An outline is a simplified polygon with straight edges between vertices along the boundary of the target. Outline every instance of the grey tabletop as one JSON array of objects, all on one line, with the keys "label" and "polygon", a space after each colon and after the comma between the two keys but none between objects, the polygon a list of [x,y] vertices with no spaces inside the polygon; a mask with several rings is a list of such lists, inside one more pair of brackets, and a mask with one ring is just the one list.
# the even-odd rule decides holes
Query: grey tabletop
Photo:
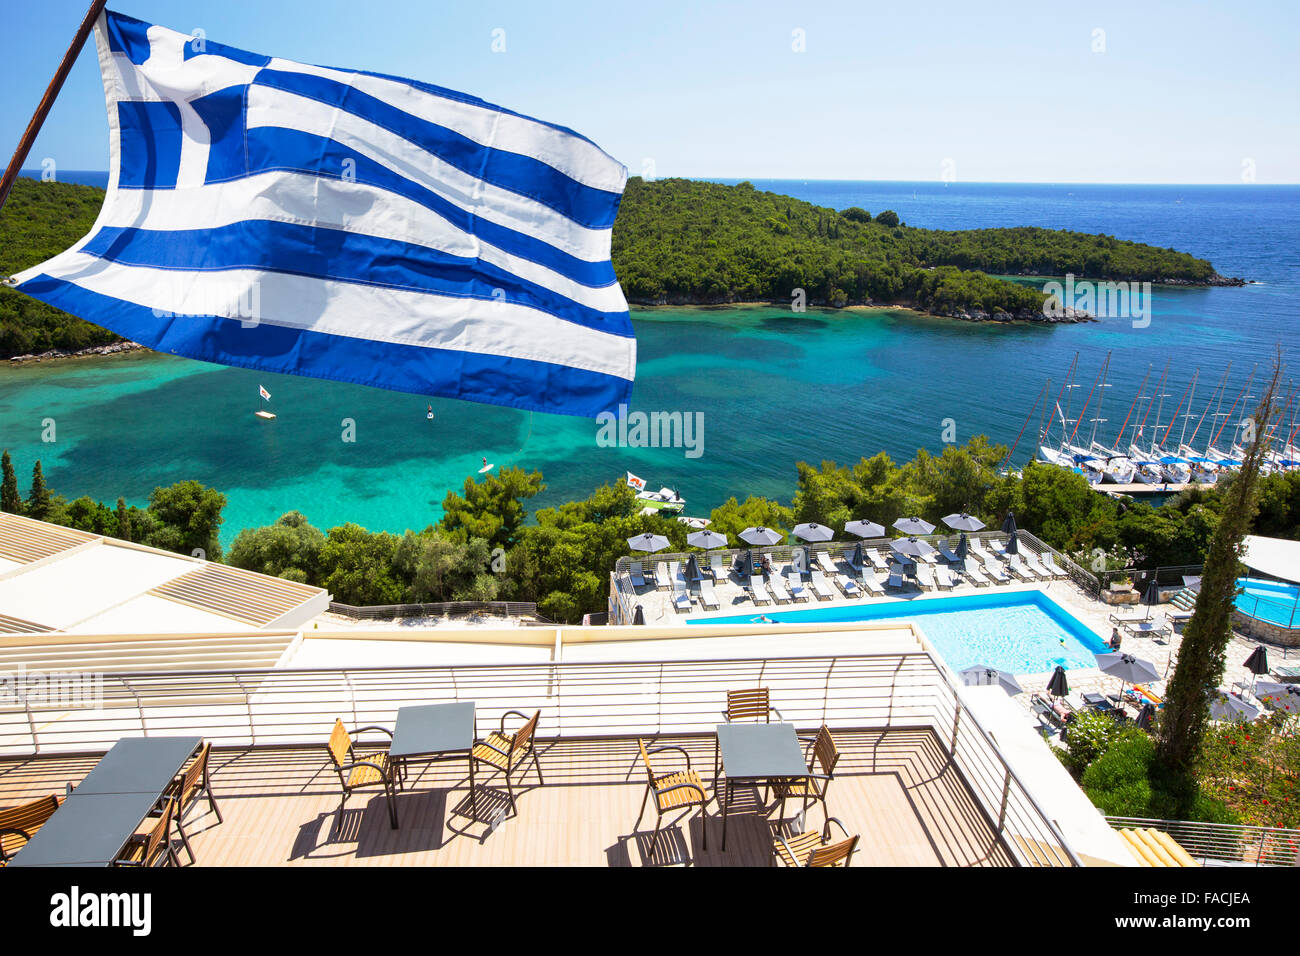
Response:
[{"label": "grey tabletop", "polygon": [[755,779],[800,776],[809,772],[793,725],[788,723],[757,723],[751,724],[729,723],[717,725],[717,733],[724,771],[728,779]]},{"label": "grey tabletop", "polygon": [[75,788],[78,795],[118,793],[148,793],[158,797],[201,744],[201,737],[141,737],[137,738],[121,738]]},{"label": "grey tabletop", "polygon": [[441,704],[406,706],[399,709],[392,742],[389,749],[390,756],[399,758],[471,750],[475,737],[475,702],[456,702]]},{"label": "grey tabletop", "polygon": [[143,793],[82,794],[74,792],[11,861],[9,866],[67,866],[74,865],[109,866],[116,860],[121,849],[135,832],[156,802],[156,796]]}]

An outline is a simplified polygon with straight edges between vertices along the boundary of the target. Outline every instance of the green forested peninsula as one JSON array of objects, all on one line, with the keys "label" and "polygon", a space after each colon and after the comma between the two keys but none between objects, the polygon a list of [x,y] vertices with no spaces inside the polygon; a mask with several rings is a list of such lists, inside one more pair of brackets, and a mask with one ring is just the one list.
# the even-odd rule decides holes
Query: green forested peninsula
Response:
[{"label": "green forested peninsula", "polygon": [[[1225,283],[1209,262],[1181,253],[1105,236],[1031,228],[943,231],[908,227],[894,211],[833,210],[743,184],[732,186],[678,179],[649,182],[631,178],[613,232],[613,262],[629,300],[635,304],[717,304],[742,301],[791,301],[795,289],[803,289],[808,305],[891,304],[911,306],[938,314],[1042,319],[1043,293],[993,275],[1074,275],[1081,278],[1205,284]],[[94,187],[19,178],[0,216],[0,275],[8,275],[38,263],[77,242],[93,224],[105,192]],[[119,341],[119,336],[0,285],[0,357],[57,350],[69,352]]]},{"label": "green forested peninsula", "polygon": [[613,234],[613,262],[631,302],[675,304],[741,301],[791,301],[794,289],[803,289],[810,304],[842,305],[867,302],[909,305],[939,314],[1003,311],[1022,318],[1041,318],[1042,292],[989,275],[1074,275],[1079,278],[1205,284],[1237,284],[1218,275],[1210,263],[1187,254],[1105,236],[1028,227],[951,231],[907,227],[891,209],[875,214],[857,208],[835,211],[776,193],[757,191],[748,182],[733,186],[679,179],[648,182],[631,178]]}]

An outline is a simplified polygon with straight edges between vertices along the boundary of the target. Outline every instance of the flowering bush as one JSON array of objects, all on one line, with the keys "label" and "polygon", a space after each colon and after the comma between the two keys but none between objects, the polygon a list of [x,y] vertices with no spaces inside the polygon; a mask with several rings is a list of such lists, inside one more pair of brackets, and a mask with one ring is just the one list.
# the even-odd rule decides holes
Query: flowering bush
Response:
[{"label": "flowering bush", "polygon": [[1197,772],[1205,792],[1223,801],[1239,815],[1243,823],[1261,826],[1300,828],[1300,740],[1296,733],[1295,719],[1281,713],[1273,713],[1252,724],[1213,724],[1204,739]]}]

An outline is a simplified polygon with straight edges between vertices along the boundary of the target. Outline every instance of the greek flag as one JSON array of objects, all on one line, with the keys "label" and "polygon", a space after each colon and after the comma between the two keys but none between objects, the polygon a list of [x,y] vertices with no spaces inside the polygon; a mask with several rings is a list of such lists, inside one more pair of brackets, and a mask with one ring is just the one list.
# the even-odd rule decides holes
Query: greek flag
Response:
[{"label": "greek flag", "polygon": [[610,258],[611,232],[626,181],[626,168],[575,132],[424,83],[366,72],[318,67],[250,53],[107,11],[94,30],[109,117],[111,168],[106,200],[92,231],[70,249],[12,279],[21,291],[160,351],[227,365],[346,381],[395,390],[589,417],[628,401],[635,368],[635,337]]}]

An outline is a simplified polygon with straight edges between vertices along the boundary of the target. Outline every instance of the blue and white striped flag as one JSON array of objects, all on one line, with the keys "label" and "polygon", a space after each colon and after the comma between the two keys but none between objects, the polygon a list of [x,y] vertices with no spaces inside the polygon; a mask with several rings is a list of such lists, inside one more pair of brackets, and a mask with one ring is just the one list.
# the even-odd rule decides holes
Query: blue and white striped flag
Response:
[{"label": "blue and white striped flag", "polygon": [[105,204],[91,232],[71,249],[14,277],[19,290],[157,350],[234,366],[347,381],[402,391],[589,417],[628,401],[635,368],[635,341],[626,303],[610,260],[611,231],[626,181],[626,169],[589,140],[566,129],[427,84],[365,72],[317,67],[254,54],[107,12],[95,32],[110,124],[111,168]]}]

